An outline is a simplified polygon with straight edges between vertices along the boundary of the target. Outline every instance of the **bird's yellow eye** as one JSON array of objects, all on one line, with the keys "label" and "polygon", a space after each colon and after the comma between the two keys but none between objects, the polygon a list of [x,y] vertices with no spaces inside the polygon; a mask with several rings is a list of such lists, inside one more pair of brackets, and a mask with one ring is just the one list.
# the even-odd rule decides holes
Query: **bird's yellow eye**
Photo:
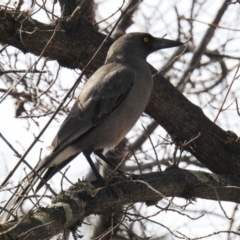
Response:
[{"label": "bird's yellow eye", "polygon": [[149,40],[149,38],[148,37],[144,37],[143,41],[147,43]]}]

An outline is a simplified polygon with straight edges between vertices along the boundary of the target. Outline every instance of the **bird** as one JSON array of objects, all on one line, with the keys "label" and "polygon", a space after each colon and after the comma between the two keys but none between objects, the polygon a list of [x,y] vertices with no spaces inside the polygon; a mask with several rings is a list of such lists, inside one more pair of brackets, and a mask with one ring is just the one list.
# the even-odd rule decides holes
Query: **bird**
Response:
[{"label": "bird", "polygon": [[109,48],[104,64],[89,78],[75,102],[68,115],[62,124],[53,141],[48,154],[41,160],[39,164],[29,176],[28,181],[33,182],[33,179],[38,180],[36,173],[43,175],[42,179],[37,187],[37,191],[58,172],[69,163],[78,155],[82,152],[89,163],[97,179],[102,179],[92,160],[91,155],[93,152],[113,168],[115,166],[104,156],[103,150],[117,145],[131,129],[144,111],[148,102],[153,86],[153,81],[151,73],[146,60],[148,55],[160,49],[175,47],[182,45],[182,42],[159,38],[154,37],[148,33],[142,33],[136,32],[126,34],[116,40]]},{"label": "bird", "polygon": [[[147,63],[146,59],[149,54],[160,49],[179,46],[184,43],[160,38],[156,38],[147,33],[129,33],[121,37],[113,43],[108,52],[104,65],[97,70],[88,80],[66,119],[63,123],[52,143],[50,153],[40,164],[37,170],[48,168],[43,178],[46,182],[61,169],[74,159],[78,154],[82,152],[89,163],[97,179],[101,180],[101,176],[98,172],[90,156],[93,152],[113,168],[115,166],[101,153],[104,149],[116,146],[125,136],[131,129],[144,111],[150,96],[153,84],[152,76]],[[37,188],[38,189],[42,187],[43,183],[41,181]]]}]

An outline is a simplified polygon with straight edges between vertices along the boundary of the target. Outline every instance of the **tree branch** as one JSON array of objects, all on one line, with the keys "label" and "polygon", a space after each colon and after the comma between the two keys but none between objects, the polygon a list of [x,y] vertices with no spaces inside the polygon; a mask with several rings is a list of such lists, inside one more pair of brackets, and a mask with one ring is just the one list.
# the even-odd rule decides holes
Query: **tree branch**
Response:
[{"label": "tree branch", "polygon": [[15,239],[17,235],[19,239],[32,239],[33,235],[35,239],[45,239],[57,234],[64,229],[77,227],[88,216],[92,214],[109,215],[113,214],[115,209],[119,209],[122,205],[143,202],[154,204],[166,197],[174,196],[193,200],[196,198],[201,198],[222,201],[231,201],[240,203],[240,176],[230,176],[219,175],[198,171],[190,171],[174,168],[163,172],[159,172],[144,174],[137,180],[123,180],[117,179],[116,183],[110,184],[111,191],[107,188],[97,188],[97,182],[79,182],[68,189],[68,191],[60,193],[53,201],[52,205],[46,208],[39,208],[35,211],[30,213],[25,217],[0,225],[2,235],[0,235],[2,240]]},{"label": "tree branch", "polygon": [[240,171],[240,142],[236,135],[234,140],[229,140],[229,131],[225,131],[211,121],[203,112],[199,107],[192,103],[169,82],[166,78],[159,74],[154,77],[154,86],[146,112],[158,122],[171,136],[175,144],[180,148],[184,141],[188,141],[196,137],[200,133],[200,137],[184,148],[184,149],[192,154],[199,161],[213,172],[220,174],[238,174]]},{"label": "tree branch", "polygon": [[[91,23],[82,18],[77,18],[76,21],[71,21],[71,17],[65,17],[49,24],[44,24],[30,17],[23,12],[18,12],[18,18],[15,17],[15,11],[11,10],[0,9],[0,29],[1,33],[0,38],[0,43],[7,43],[19,49],[24,53],[28,53],[29,52],[35,55],[39,55],[48,43],[48,45],[43,54],[44,57],[48,57],[53,60],[57,60],[61,66],[72,68],[81,68],[87,64],[105,37],[105,35],[95,31]],[[109,41],[106,45],[100,52],[98,56],[91,66],[90,71],[94,71],[101,66],[105,59],[107,51],[113,41]],[[60,20],[61,23],[51,42],[49,42]]]}]

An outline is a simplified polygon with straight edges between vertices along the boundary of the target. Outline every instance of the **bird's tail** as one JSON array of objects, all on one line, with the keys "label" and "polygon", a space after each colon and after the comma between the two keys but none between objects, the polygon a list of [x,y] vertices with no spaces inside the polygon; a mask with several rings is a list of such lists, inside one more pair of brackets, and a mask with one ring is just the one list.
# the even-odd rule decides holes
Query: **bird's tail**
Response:
[{"label": "bird's tail", "polygon": [[[4,207],[0,207],[0,222],[5,222],[11,219],[12,216],[16,215],[19,209],[22,205],[25,199],[29,198],[29,192],[33,191],[33,196],[43,185],[47,185],[47,189],[51,191],[54,195],[55,193],[47,183],[47,181],[69,163],[72,159],[76,157],[79,153],[72,156],[70,156],[59,164],[53,166],[49,166],[55,159],[57,155],[52,152],[43,159],[40,162],[32,171],[32,172],[27,175],[18,186],[14,192],[5,204]],[[37,181],[39,182],[36,188]]]},{"label": "bird's tail", "polygon": [[39,179],[41,182],[46,183],[46,182],[42,177],[42,176],[46,169],[48,164],[47,163],[53,158],[53,154],[49,154],[38,163],[27,176],[26,175],[20,183],[19,183],[17,187],[13,193],[11,193],[11,196],[7,201],[4,206],[0,208],[0,222],[5,222],[9,220],[15,215],[17,214],[18,210],[22,205],[25,199],[29,198],[29,192],[33,191],[33,195],[35,195],[36,191],[34,191],[35,186]]}]

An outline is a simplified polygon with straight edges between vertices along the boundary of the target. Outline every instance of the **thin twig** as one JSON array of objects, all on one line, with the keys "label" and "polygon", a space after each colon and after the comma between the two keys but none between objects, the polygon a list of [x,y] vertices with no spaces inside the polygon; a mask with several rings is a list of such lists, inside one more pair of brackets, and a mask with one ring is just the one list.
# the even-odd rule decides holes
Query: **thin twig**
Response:
[{"label": "thin twig", "polygon": [[226,101],[232,87],[234,82],[236,81],[239,76],[237,76],[238,72],[240,68],[240,61],[238,65],[238,66],[234,75],[233,79],[230,84],[228,88],[227,92],[224,98],[220,108],[214,120],[211,125],[207,131],[207,133],[209,133],[216,122],[220,114],[223,110],[223,107]]},{"label": "thin twig", "polygon": [[160,163],[158,157],[157,153],[151,138],[143,124],[142,125],[142,126],[145,132],[148,137],[153,149],[156,159],[158,166],[159,171],[162,171]]}]

